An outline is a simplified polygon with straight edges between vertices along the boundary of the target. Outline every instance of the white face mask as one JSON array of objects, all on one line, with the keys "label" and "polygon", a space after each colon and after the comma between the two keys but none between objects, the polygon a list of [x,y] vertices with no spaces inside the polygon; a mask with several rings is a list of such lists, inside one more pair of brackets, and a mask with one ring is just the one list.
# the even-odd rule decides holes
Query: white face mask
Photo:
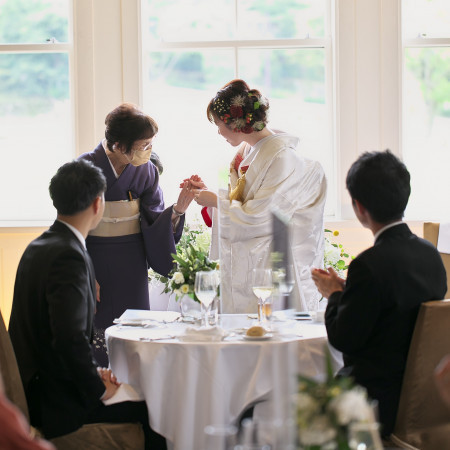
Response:
[{"label": "white face mask", "polygon": [[134,151],[134,153],[131,159],[129,160],[132,165],[136,167],[144,164],[148,162],[150,158],[152,150],[151,146],[149,149],[145,150],[140,150]]}]

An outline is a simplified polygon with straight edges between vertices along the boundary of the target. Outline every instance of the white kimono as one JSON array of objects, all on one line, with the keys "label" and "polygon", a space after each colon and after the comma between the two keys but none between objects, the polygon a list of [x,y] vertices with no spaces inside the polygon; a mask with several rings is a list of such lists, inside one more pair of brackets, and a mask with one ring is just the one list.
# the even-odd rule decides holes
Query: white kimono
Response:
[{"label": "white kimono", "polygon": [[[306,300],[321,298],[310,275],[311,267],[323,267],[323,250],[324,246],[323,223],[323,214],[326,195],[326,179],[320,163],[299,156],[296,151],[299,141],[296,137],[284,133],[280,133],[262,139],[252,148],[248,148],[239,167],[248,166],[242,202],[234,200],[230,203],[227,190],[219,191],[218,204],[218,216],[213,217],[213,238],[212,257],[220,256],[221,274],[221,313],[255,313],[257,309],[257,300],[252,291],[251,280],[252,268],[270,266],[270,257],[272,237],[271,209],[275,206],[292,224],[291,244],[292,248],[291,260],[294,264],[295,284],[291,296],[297,309],[307,309]],[[234,187],[237,180],[237,173],[232,171],[230,178],[230,188]],[[218,238],[219,255],[215,254],[214,242]]]}]

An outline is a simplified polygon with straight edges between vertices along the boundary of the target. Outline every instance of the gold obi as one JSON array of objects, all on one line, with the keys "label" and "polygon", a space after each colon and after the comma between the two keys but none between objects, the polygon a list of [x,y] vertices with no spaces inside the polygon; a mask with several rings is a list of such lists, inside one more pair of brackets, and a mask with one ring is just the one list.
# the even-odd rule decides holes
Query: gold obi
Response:
[{"label": "gold obi", "polygon": [[139,199],[131,201],[106,201],[104,214],[100,222],[97,227],[89,232],[89,235],[103,237],[114,237],[140,233],[141,232],[140,223],[140,203]]},{"label": "gold obi", "polygon": [[246,183],[245,176],[245,172],[237,181],[236,186],[232,189],[231,190],[229,194],[230,203],[234,200],[236,200],[242,202],[244,201],[244,195],[245,181]]}]

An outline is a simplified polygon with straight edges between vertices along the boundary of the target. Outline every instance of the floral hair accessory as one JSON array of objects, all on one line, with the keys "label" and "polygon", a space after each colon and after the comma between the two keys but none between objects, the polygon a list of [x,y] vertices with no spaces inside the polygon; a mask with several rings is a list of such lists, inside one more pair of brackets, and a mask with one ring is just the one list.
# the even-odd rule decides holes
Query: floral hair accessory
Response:
[{"label": "floral hair accessory", "polygon": [[242,132],[246,134],[249,134],[255,131],[260,131],[264,129],[266,125],[262,120],[255,121],[253,112],[246,112],[252,107],[251,111],[257,111],[261,106],[266,104],[264,97],[258,98],[255,94],[248,92],[248,98],[244,95],[237,95],[231,98],[229,105],[224,99],[216,99],[213,103],[213,109],[220,120],[231,127],[232,130],[237,133]]}]

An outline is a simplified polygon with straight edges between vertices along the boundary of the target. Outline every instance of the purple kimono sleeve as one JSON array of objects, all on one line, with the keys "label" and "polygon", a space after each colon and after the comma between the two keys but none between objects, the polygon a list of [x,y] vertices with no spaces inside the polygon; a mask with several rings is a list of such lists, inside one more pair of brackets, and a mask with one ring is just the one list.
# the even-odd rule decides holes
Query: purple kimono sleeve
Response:
[{"label": "purple kimono sleeve", "polygon": [[184,223],[184,216],[181,216],[175,232],[173,232],[172,219],[172,207],[168,207],[163,212],[159,214],[155,221],[151,224],[146,220],[144,215],[141,215],[141,229],[144,240],[147,261],[150,267],[158,273],[165,276],[171,271],[174,266],[172,253],[176,254],[176,244],[180,239],[182,234]]}]

